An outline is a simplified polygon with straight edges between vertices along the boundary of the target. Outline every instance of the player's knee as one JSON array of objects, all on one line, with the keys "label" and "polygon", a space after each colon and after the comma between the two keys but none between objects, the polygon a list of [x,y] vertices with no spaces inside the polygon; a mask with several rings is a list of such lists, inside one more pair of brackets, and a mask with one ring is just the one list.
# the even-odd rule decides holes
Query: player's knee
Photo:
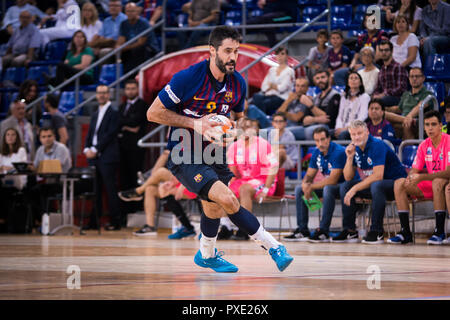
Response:
[{"label": "player's knee", "polygon": [[394,193],[397,194],[405,192],[405,183],[406,179],[402,178],[401,179],[397,179],[394,183]]},{"label": "player's knee", "polygon": [[219,196],[220,205],[224,208],[227,213],[230,214],[234,213],[238,211],[240,206],[239,202],[236,196],[235,196],[231,191],[226,193]]},{"label": "player's knee", "polygon": [[434,179],[432,182],[432,186],[433,192],[442,192],[447,184],[448,184],[448,180],[446,179],[441,179],[437,178],[439,179]]}]

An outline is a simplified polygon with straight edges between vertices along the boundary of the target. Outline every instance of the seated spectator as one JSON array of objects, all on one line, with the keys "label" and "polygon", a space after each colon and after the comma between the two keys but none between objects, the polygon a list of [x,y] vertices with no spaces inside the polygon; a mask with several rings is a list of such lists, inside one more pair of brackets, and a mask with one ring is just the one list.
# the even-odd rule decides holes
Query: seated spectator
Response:
[{"label": "seated spectator", "polygon": [[90,2],[85,2],[82,7],[81,16],[81,29],[85,34],[88,42],[90,42],[96,34],[98,34],[102,28],[103,23],[99,20],[97,8]]},{"label": "seated spectator", "polygon": [[400,1],[396,0],[378,0],[377,4],[381,9],[381,26],[382,28],[386,28],[390,27],[390,23],[391,23],[388,19],[392,14],[392,12],[394,12],[398,10],[399,4]]},{"label": "seated spectator", "polygon": [[377,85],[378,79],[379,70],[374,64],[375,54],[375,50],[371,47],[363,47],[360,52],[361,60],[364,66],[363,68],[358,70],[358,72],[361,76],[363,80],[363,84],[365,88],[365,92],[370,95],[372,95]]},{"label": "seated spectator", "polygon": [[393,13],[387,14],[386,18],[389,23],[393,23],[393,22],[398,15],[402,15],[406,16],[409,23],[409,31],[412,33],[418,33],[420,23],[422,19],[422,8],[416,5],[416,0],[401,0],[401,5],[399,9]]},{"label": "seated spectator", "polygon": [[[20,136],[16,129],[12,128],[8,128],[5,132],[2,138],[2,147],[0,155],[0,172],[4,174],[14,170],[13,163],[18,162],[27,162],[27,155],[20,139]],[[0,200],[2,205],[2,209],[0,213],[0,227],[5,224],[6,220],[7,220],[11,209],[12,202],[11,200],[15,192],[23,189],[27,182],[27,175],[5,175],[0,182]]]},{"label": "seated spectator", "polygon": [[273,152],[278,155],[278,160],[280,167],[289,170],[295,168],[298,162],[299,156],[297,148],[295,145],[285,145],[282,143],[291,142],[295,142],[295,136],[290,130],[286,130],[287,120],[285,114],[281,112],[278,112],[273,115],[272,119],[272,123],[273,129],[270,130],[268,134],[268,141],[271,143]]},{"label": "seated spectator", "polygon": [[35,6],[27,3],[27,0],[16,0],[16,5],[9,7],[4,16],[0,32],[0,44],[7,43],[14,32],[19,27],[21,23],[20,19],[20,15],[23,11],[27,11],[31,16],[30,22],[34,22],[38,18],[43,19],[46,15],[40,10]]},{"label": "seated spectator", "polygon": [[139,201],[144,199],[144,208],[146,219],[146,224],[140,229],[132,234],[139,236],[155,235],[157,232],[155,225],[155,213],[157,209],[156,200],[159,199],[164,200],[169,209],[173,212],[182,225],[182,227],[175,234],[169,235],[169,239],[182,239],[180,238],[195,236],[195,231],[186,214],[183,208],[178,201],[182,199],[195,199],[197,195],[188,191],[172,174],[165,166],[167,162],[170,152],[167,150],[161,154],[152,170],[151,174],[145,182],[139,187],[124,191],[118,193],[119,198],[125,201]]},{"label": "seated spectator", "polygon": [[445,53],[449,51],[450,43],[450,5],[440,0],[429,0],[429,5],[425,6],[422,11],[422,21],[420,25],[420,44],[423,51],[423,57],[427,57],[432,54],[441,53]]},{"label": "seated spectator", "polygon": [[[263,14],[259,16],[256,16],[247,20],[247,24],[271,24],[279,22],[287,23],[295,21],[297,10],[297,1],[287,0],[258,0],[257,3],[258,7],[263,10]],[[263,29],[259,32],[266,34],[268,41],[268,47],[274,47],[278,41],[277,41],[275,29],[271,28],[272,29]]]},{"label": "seated spectator", "polygon": [[448,126],[450,122],[450,96],[446,98],[444,102],[444,112],[443,123],[443,127],[442,132],[449,134],[450,132],[448,129]]},{"label": "seated spectator", "polygon": [[408,22],[406,16],[402,15],[398,15],[394,21],[394,31],[399,34],[394,36],[390,40],[393,45],[393,59],[397,62],[403,67],[408,69],[413,67],[417,67],[421,68],[422,65],[420,57],[419,48],[420,45],[417,36],[413,33],[409,32],[409,27]]},{"label": "seated spectator", "polygon": [[[339,197],[340,186],[345,181],[342,172],[345,164],[346,156],[344,147],[331,141],[331,137],[327,128],[323,127],[319,127],[314,130],[314,140],[316,147],[311,157],[308,168],[301,184],[296,186],[295,191],[297,218],[297,227],[291,235],[284,237],[284,240],[291,241],[330,242],[329,231],[335,206],[335,199]],[[309,210],[302,198],[311,199],[313,192],[323,198],[323,214],[319,226],[313,236],[311,235],[308,227],[309,215]]]},{"label": "seated spectator", "polygon": [[[398,105],[386,108],[385,118],[393,124],[396,129],[403,133],[402,140],[418,138],[417,120],[419,113],[420,106],[425,98],[432,93],[426,89],[424,85],[425,77],[421,68],[412,68],[409,73],[409,81],[411,85],[411,91],[405,91],[401,97]],[[431,107],[428,105],[424,111],[426,111]]]},{"label": "seated spectator", "polygon": [[[48,81],[48,84],[55,87],[59,85],[79,72],[85,69],[94,61],[95,57],[92,49],[87,46],[87,40],[83,31],[79,30],[74,33],[69,50],[64,61],[58,64],[55,78],[50,79],[48,75],[44,74]],[[93,83],[93,74],[94,70],[90,69],[80,77],[80,85],[88,85]]]},{"label": "seated spectator", "polygon": [[313,81],[314,76],[318,70],[326,68],[327,64],[330,47],[328,47],[326,43],[327,43],[329,39],[329,35],[327,30],[322,29],[317,32],[316,38],[317,46],[313,47],[309,50],[307,68],[308,66],[307,72],[308,78],[310,82],[314,82]]},{"label": "seated spectator", "polygon": [[365,91],[361,76],[357,72],[353,71],[349,75],[345,91],[341,96],[339,107],[339,111],[336,122],[334,133],[334,137],[340,140],[350,140],[350,134],[348,130],[351,123],[355,120],[359,120],[363,121],[367,118],[368,112],[368,108],[370,97]]},{"label": "seated spectator", "polygon": [[379,73],[377,86],[373,94],[373,98],[381,99],[385,107],[397,105],[399,103],[401,95],[407,90],[408,84],[408,71],[393,59],[393,44],[388,40],[380,42],[379,49],[383,63]]},{"label": "seated spectator", "polygon": [[[219,0],[191,0],[189,8],[188,27],[204,27],[216,25],[218,22],[220,10],[220,4]],[[209,33],[209,31],[201,30],[203,31],[192,31],[188,37],[189,32],[178,32],[178,40],[181,45],[181,49],[184,49],[196,46],[201,38]]]},{"label": "seated spectator", "polygon": [[[33,165],[30,166],[32,171],[38,171],[41,162],[45,160],[59,160],[63,173],[67,173],[72,165],[71,155],[69,149],[63,144],[55,141],[55,134],[51,128],[44,128],[39,129],[39,138],[41,145],[36,152],[36,157],[34,158]],[[49,196],[62,192],[62,186],[58,178],[54,177],[45,179],[45,183],[38,183],[30,189],[30,196],[32,204],[35,223],[38,224],[46,207],[46,201]]]},{"label": "seated spectator", "polygon": [[[121,58],[123,65],[124,75],[134,68],[138,66],[159,50],[159,46],[157,43],[155,33],[152,31],[146,34],[124,48],[121,53]],[[121,23],[119,31],[119,36],[115,46],[117,48],[146,30],[150,27],[148,22],[139,16],[139,8],[135,3],[129,2],[125,7],[125,13],[127,16],[127,20],[125,20]]]},{"label": "seated spectator", "polygon": [[2,57],[3,65],[3,69],[10,67],[19,67],[28,66],[29,63],[34,60],[38,53],[41,42],[39,30],[37,28],[31,21],[32,17],[30,13],[26,10],[21,12],[19,17],[20,23],[19,27],[15,29],[6,46],[7,48],[6,55]]},{"label": "seated spectator", "polygon": [[[38,83],[34,80],[27,79],[20,85],[18,94],[17,99],[23,100],[26,105],[30,104],[35,100],[39,98],[39,90]],[[36,121],[34,129],[38,129],[38,124],[42,116],[42,107],[38,104],[33,107],[26,110],[26,114],[25,116],[27,120],[31,123],[33,123],[33,110],[35,110],[36,117]]]},{"label": "seated spectator", "polygon": [[48,124],[44,124],[43,127],[48,127],[52,128],[55,133],[57,141],[67,146],[69,142],[69,137],[67,128],[68,124],[67,120],[63,114],[58,110],[59,98],[54,94],[48,94],[45,98],[44,103],[44,107],[46,112],[50,113],[50,118]]},{"label": "seated spectator", "polygon": [[270,68],[261,85],[261,92],[257,93],[253,96],[253,104],[255,105],[267,115],[272,115],[288,97],[293,88],[295,79],[295,71],[287,65],[288,55],[288,50],[283,47],[279,47],[275,52],[278,64],[278,66],[274,66]]},{"label": "seated spectator", "polygon": [[34,158],[35,150],[35,146],[34,135],[32,126],[25,117],[25,104],[23,100],[16,99],[11,103],[10,107],[11,115],[0,123],[0,136],[3,137],[5,132],[8,128],[14,128],[19,133],[20,139],[23,143],[27,154],[27,160],[29,161]]},{"label": "seated spectator", "polygon": [[121,23],[125,20],[127,20],[127,16],[121,12],[122,8],[121,0],[109,0],[109,12],[110,16],[106,18],[103,22],[102,27],[98,33],[94,35],[92,39],[89,43],[89,47],[93,48],[95,55],[97,55],[101,58],[107,54],[114,49],[117,40],[119,36],[119,32]]},{"label": "seated spectator", "polygon": [[383,105],[380,100],[374,99],[370,101],[368,111],[368,118],[366,119],[366,123],[370,134],[375,137],[384,140],[390,141],[394,146],[398,146],[401,142],[401,139],[396,139],[394,129],[392,126],[385,118],[384,113],[385,109]]},{"label": "seated spectator", "polygon": [[[328,53],[327,66],[329,71],[332,78],[334,78],[334,73],[339,70],[347,69],[351,61],[351,52],[344,44],[343,46],[344,38],[342,33],[339,29],[331,32],[330,39],[332,46]],[[339,86],[345,86],[345,80],[338,77],[337,79],[334,79],[334,83]]]},{"label": "seated spectator", "polygon": [[[78,12],[73,10],[73,6],[79,6],[75,0],[58,0],[58,9],[55,15],[45,17],[41,21],[41,28],[40,32],[42,37],[42,46],[45,47],[47,43],[54,40],[61,39],[69,38],[73,36],[74,32],[80,29],[80,25],[77,25],[78,20],[73,18],[72,16],[74,12]],[[56,23],[54,27],[51,27],[42,29],[42,27],[49,19],[56,20]]]},{"label": "seated spectator", "polygon": [[[442,132],[441,114],[437,111],[433,110],[424,114],[424,127],[427,134],[428,138],[419,145],[412,167],[407,178],[395,180],[395,199],[398,207],[398,211],[401,227],[401,231],[393,237],[388,240],[388,243],[401,244],[412,242],[412,234],[410,230],[409,221],[410,208],[409,206],[408,195],[421,199],[431,199],[433,202],[435,218],[435,229],[433,234],[426,244],[441,245],[446,238],[445,233],[446,206],[445,197],[445,187],[449,182],[448,178],[439,178],[438,174],[446,171],[450,162],[448,155],[450,152],[450,139],[448,135]],[[420,173],[426,168],[427,174]]]}]

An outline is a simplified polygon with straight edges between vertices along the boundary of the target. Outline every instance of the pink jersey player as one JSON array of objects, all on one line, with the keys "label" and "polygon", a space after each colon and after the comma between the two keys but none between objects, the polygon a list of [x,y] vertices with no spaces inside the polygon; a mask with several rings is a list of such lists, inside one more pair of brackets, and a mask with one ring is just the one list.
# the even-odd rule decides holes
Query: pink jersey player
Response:
[{"label": "pink jersey player", "polygon": [[[442,137],[439,146],[435,149],[430,138],[428,138],[421,143],[418,148],[416,156],[413,163],[412,168],[419,170],[422,170],[425,165],[429,174],[445,170],[448,164],[450,166],[450,137],[448,134],[442,133]],[[432,181],[422,181],[417,185],[421,190],[426,198],[433,198],[432,185]]]},{"label": "pink jersey player", "polygon": [[[239,199],[239,190],[242,184],[251,184],[256,190],[255,198],[263,189],[268,175],[276,173],[278,170],[278,161],[272,152],[271,144],[266,140],[257,136],[253,136],[247,149],[245,146],[245,139],[239,139],[228,148],[227,155],[227,160],[230,167],[236,167],[239,175],[237,178],[232,180],[229,187]],[[276,177],[267,194],[269,196],[274,194],[276,187]]]}]

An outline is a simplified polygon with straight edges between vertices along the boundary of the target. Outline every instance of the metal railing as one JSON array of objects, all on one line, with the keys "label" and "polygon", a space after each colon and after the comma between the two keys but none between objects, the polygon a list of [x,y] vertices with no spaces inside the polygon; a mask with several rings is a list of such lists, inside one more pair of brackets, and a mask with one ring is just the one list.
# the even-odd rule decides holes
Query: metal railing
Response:
[{"label": "metal railing", "polygon": [[419,124],[419,139],[422,140],[424,139],[424,119],[423,121],[424,115],[424,110],[426,103],[427,105],[429,101],[432,100],[434,105],[434,110],[438,111],[439,109],[439,104],[436,98],[432,95],[428,95],[423,101],[420,106],[419,109],[419,120],[418,118]]}]

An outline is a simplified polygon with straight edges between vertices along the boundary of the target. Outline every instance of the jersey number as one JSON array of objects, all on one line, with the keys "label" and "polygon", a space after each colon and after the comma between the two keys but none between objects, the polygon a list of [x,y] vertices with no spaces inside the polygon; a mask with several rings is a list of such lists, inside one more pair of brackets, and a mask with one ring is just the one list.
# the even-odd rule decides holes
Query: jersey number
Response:
[{"label": "jersey number", "polygon": [[212,101],[211,101],[206,105],[206,109],[207,108],[209,113],[213,112],[216,108],[216,103]]},{"label": "jersey number", "polygon": [[434,160],[433,162],[432,160],[433,166],[433,171],[440,171],[440,161],[438,161]]}]

